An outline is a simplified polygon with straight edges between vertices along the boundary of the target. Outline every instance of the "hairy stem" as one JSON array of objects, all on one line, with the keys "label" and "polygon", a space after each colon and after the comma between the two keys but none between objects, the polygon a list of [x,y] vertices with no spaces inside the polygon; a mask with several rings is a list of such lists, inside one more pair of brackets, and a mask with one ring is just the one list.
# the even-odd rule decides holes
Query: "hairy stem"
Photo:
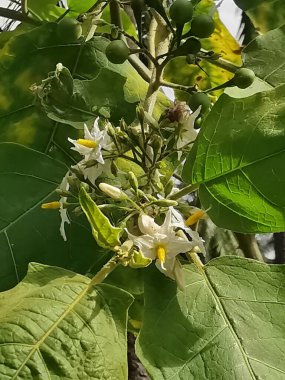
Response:
[{"label": "hairy stem", "polygon": [[235,236],[239,244],[239,248],[244,252],[245,257],[257,260],[263,262],[264,262],[264,260],[259,248],[256,240],[255,235],[238,233],[236,231]]},{"label": "hairy stem", "polygon": [[120,264],[117,257],[115,256],[113,256],[99,271],[91,280],[90,286],[91,285],[96,285],[102,283],[109,274]]}]

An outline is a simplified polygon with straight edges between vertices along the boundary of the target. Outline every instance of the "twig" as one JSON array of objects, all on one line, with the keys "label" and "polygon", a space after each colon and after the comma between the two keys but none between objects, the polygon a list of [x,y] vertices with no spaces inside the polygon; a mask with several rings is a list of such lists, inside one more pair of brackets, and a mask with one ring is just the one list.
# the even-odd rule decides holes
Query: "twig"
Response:
[{"label": "twig", "polygon": [[32,18],[26,14],[14,10],[1,7],[0,8],[0,16],[10,19],[23,22],[29,23],[33,25],[41,25],[42,23]]},{"label": "twig", "polygon": [[236,231],[235,236],[239,244],[239,248],[244,252],[245,257],[254,259],[259,261],[264,262],[264,260],[256,240],[255,235],[238,233]]}]

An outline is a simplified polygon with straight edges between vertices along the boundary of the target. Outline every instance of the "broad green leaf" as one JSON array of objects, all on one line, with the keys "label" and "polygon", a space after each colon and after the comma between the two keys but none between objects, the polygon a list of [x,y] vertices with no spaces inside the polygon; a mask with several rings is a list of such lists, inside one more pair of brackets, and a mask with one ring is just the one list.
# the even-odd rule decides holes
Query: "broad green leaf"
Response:
[{"label": "broad green leaf", "polygon": [[285,36],[285,25],[282,28],[276,29],[258,37],[249,44],[243,51],[243,57],[244,65],[254,71],[257,76],[267,83],[274,87],[279,85],[285,83],[285,59],[284,46],[283,44]]},{"label": "broad green leaf", "polygon": [[234,99],[224,95],[219,99],[208,116],[184,166],[183,177],[186,182],[200,185],[199,193],[202,204],[205,209],[210,208],[209,214],[214,223],[221,227],[247,233],[285,231],[285,215],[284,211],[285,203],[285,180],[283,166],[285,155],[284,145],[285,141],[285,110],[284,106],[285,96],[285,85],[277,88],[242,99]]},{"label": "broad green leaf", "polygon": [[255,27],[259,32],[264,33],[269,30],[273,29],[282,25],[285,23],[285,14],[284,1],[282,0],[234,0],[239,7],[243,9],[250,18],[253,23]]},{"label": "broad green leaf", "polygon": [[[119,66],[109,63],[104,53],[107,42],[106,38],[96,37],[84,44],[82,40],[75,44],[59,44],[57,39],[55,23],[48,23],[42,26],[22,34],[11,37],[0,51],[1,64],[0,69],[1,82],[0,87],[0,140],[17,142],[57,157],[69,163],[73,162],[70,147],[67,141],[67,137],[75,138],[76,132],[72,127],[55,122],[46,117],[44,113],[36,106],[35,97],[30,89],[33,84],[40,84],[43,79],[47,77],[48,73],[55,70],[56,64],[61,63],[68,68],[74,77],[86,81],[85,85],[90,89],[90,83],[94,86],[92,91],[96,92],[96,80],[98,76],[98,85],[105,86],[105,95],[107,90],[110,92],[114,85],[113,78],[124,78],[125,82],[121,81],[123,88],[122,93],[126,102],[132,103],[134,111],[136,102],[142,99],[147,89],[147,84],[137,73],[128,62]],[[130,110],[126,108],[127,112],[124,116],[128,116]],[[166,97],[160,97],[161,103]],[[105,73],[109,72],[109,78]],[[102,79],[106,79],[104,85]]]},{"label": "broad green leaf", "polygon": [[[76,218],[66,230],[68,241],[64,241],[60,234],[59,229],[61,220],[58,210],[42,210],[40,204],[59,199],[55,192],[67,170],[65,165],[43,154],[17,144],[7,143],[0,143],[0,258],[1,262],[0,277],[0,289],[3,290],[11,287],[18,283],[26,273],[29,261],[34,261],[61,266],[82,273],[86,273],[94,266],[93,271],[99,270],[96,261],[101,267],[106,259],[106,255],[95,255],[99,250],[90,232],[82,218]],[[82,244],[84,240],[84,248],[82,252]]]},{"label": "broad green leaf", "polygon": [[96,2],[97,1],[91,0],[83,0],[85,1],[77,0],[67,0],[68,8],[70,8],[72,12],[74,12],[78,13],[78,14],[87,12]]},{"label": "broad green leaf", "polygon": [[58,6],[57,7],[58,1],[56,0],[27,0],[28,11],[29,10],[31,14],[31,15],[38,19],[46,21],[52,21],[57,19],[66,11],[65,9]]},{"label": "broad green leaf", "polygon": [[[204,72],[196,65],[188,64],[185,57],[178,57],[171,60],[165,70],[165,77],[168,81],[181,84],[187,86],[192,86],[196,84],[202,91],[216,86],[226,82],[232,78],[233,74],[206,61],[199,62],[200,66],[206,71]],[[219,18],[218,12],[215,12],[214,17],[216,27],[214,32],[210,38],[205,39],[201,39],[203,49],[214,51],[216,53],[221,54],[221,57],[239,66],[241,65],[241,50],[240,46],[225,27]],[[206,13],[210,13],[214,3],[212,0],[202,0],[197,7],[195,14]],[[181,99],[186,100],[190,95],[179,91],[177,95]]]},{"label": "broad green leaf", "polygon": [[285,265],[268,265],[251,260],[231,256],[212,260],[201,271],[193,265],[184,265],[186,287],[184,291],[179,291],[175,283],[154,269],[147,274],[145,280],[145,310],[143,323],[136,346],[138,355],[153,380],[193,380],[238,379],[283,380],[285,375],[284,349],[285,345]]},{"label": "broad green leaf", "polygon": [[14,288],[0,295],[1,316],[0,321],[0,376],[2,380],[19,379],[31,380],[36,379],[103,379],[123,380],[127,379],[126,330],[126,321],[128,308],[132,302],[132,296],[123,290],[105,284],[94,286],[89,278],[59,268],[32,263],[29,267],[29,272],[22,282]]},{"label": "broad green leaf", "polygon": [[98,245],[102,247],[107,249],[111,249],[116,246],[120,245],[120,235],[122,232],[122,228],[113,227],[110,222],[108,218],[104,215],[96,204],[88,194],[84,188],[85,187],[81,187],[79,197],[79,201],[82,208],[91,226],[93,235]]}]

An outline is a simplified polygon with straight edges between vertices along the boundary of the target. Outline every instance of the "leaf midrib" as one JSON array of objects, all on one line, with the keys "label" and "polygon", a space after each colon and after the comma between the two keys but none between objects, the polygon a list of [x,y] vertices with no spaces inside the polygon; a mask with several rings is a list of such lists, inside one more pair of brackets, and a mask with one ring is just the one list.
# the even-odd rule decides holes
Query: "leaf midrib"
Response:
[{"label": "leaf midrib", "polygon": [[33,354],[37,351],[39,351],[39,348],[42,344],[49,336],[51,333],[59,324],[75,307],[83,298],[87,292],[91,289],[93,285],[92,281],[90,281],[81,291],[73,301],[72,303],[68,305],[68,306],[61,316],[58,318],[56,322],[54,322],[42,337],[33,347],[14,375],[11,379],[12,380],[16,380],[17,377],[26,364]]},{"label": "leaf midrib", "polygon": [[[262,157],[251,162],[243,165],[239,165],[239,166],[234,168],[227,171],[225,171],[217,175],[210,178],[207,178],[201,181],[192,181],[192,184],[198,185],[206,183],[227,175],[234,172],[241,170],[255,164],[259,162],[261,162],[272,157],[276,156],[285,152],[285,148],[284,148],[280,150],[279,151],[266,156],[267,157]],[[195,160],[195,162],[197,158],[196,156]]]},{"label": "leaf midrib", "polygon": [[247,368],[252,379],[256,380],[256,377],[250,364],[246,353],[242,346],[242,345],[236,333],[229,320],[222,304],[212,285],[212,284],[206,273],[205,268],[200,272],[202,272],[207,286],[209,289],[217,306],[224,321],[232,335],[237,344],[238,348],[239,348],[242,355]]}]

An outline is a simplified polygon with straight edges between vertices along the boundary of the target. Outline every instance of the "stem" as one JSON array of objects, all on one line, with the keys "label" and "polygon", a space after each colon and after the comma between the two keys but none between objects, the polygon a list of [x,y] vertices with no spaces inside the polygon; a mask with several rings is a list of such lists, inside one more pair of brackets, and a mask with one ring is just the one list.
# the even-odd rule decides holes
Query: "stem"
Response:
[{"label": "stem", "polygon": [[199,56],[199,58],[206,60],[210,63],[218,67],[226,70],[232,73],[235,73],[239,67],[226,60],[222,58],[214,59],[209,58],[211,57],[206,57],[203,55],[204,56]]},{"label": "stem", "polygon": [[195,86],[186,86],[174,83],[169,82],[162,80],[160,82],[161,87],[162,86],[163,86],[175,89],[181,90],[187,92],[193,92],[197,89],[196,88]]},{"label": "stem", "polygon": [[120,5],[118,1],[116,0],[111,0],[109,4],[110,10],[110,15],[111,23],[115,25],[120,29],[123,29],[123,25],[121,15],[120,9]]},{"label": "stem", "polygon": [[149,83],[150,82],[151,74],[149,69],[141,62],[137,56],[130,56],[129,55],[128,60],[133,67],[135,68],[138,73],[145,81]]},{"label": "stem", "polygon": [[38,21],[32,18],[26,14],[14,10],[1,7],[0,8],[0,16],[10,19],[23,22],[29,23],[33,25],[41,25],[41,22]]},{"label": "stem", "polygon": [[21,0],[21,10],[23,14],[27,14],[28,12],[27,0]]},{"label": "stem", "polygon": [[95,4],[88,9],[86,13],[91,13],[95,11],[99,6],[100,4],[101,6],[102,0],[98,0]]},{"label": "stem", "polygon": [[91,280],[90,285],[89,283],[89,288],[92,286],[102,283],[109,274],[120,264],[118,260],[117,256],[114,255],[100,270]]},{"label": "stem", "polygon": [[264,261],[263,257],[259,249],[259,247],[255,238],[255,235],[246,234],[238,233],[236,231],[235,236],[239,244],[239,248],[244,252],[245,257],[257,260],[261,262],[265,262]]},{"label": "stem", "polygon": [[197,253],[193,251],[190,252],[186,254],[188,255],[186,256],[190,257],[190,258],[195,265],[199,272],[203,272],[204,270],[203,268],[204,266],[199,257]]},{"label": "stem", "polygon": [[274,263],[277,264],[284,264],[285,262],[285,233],[283,232],[279,232],[281,233],[274,233],[274,240],[275,258]]},{"label": "stem", "polygon": [[144,108],[147,113],[152,114],[154,106],[156,101],[157,95],[160,85],[161,80],[161,76],[163,68],[161,66],[157,66],[159,67],[154,68],[152,74],[145,100],[144,104]]},{"label": "stem", "polygon": [[168,199],[175,200],[176,200],[182,197],[183,196],[193,192],[197,190],[199,186],[199,185],[195,184],[197,185],[189,185],[183,188],[174,194],[168,197]]}]

